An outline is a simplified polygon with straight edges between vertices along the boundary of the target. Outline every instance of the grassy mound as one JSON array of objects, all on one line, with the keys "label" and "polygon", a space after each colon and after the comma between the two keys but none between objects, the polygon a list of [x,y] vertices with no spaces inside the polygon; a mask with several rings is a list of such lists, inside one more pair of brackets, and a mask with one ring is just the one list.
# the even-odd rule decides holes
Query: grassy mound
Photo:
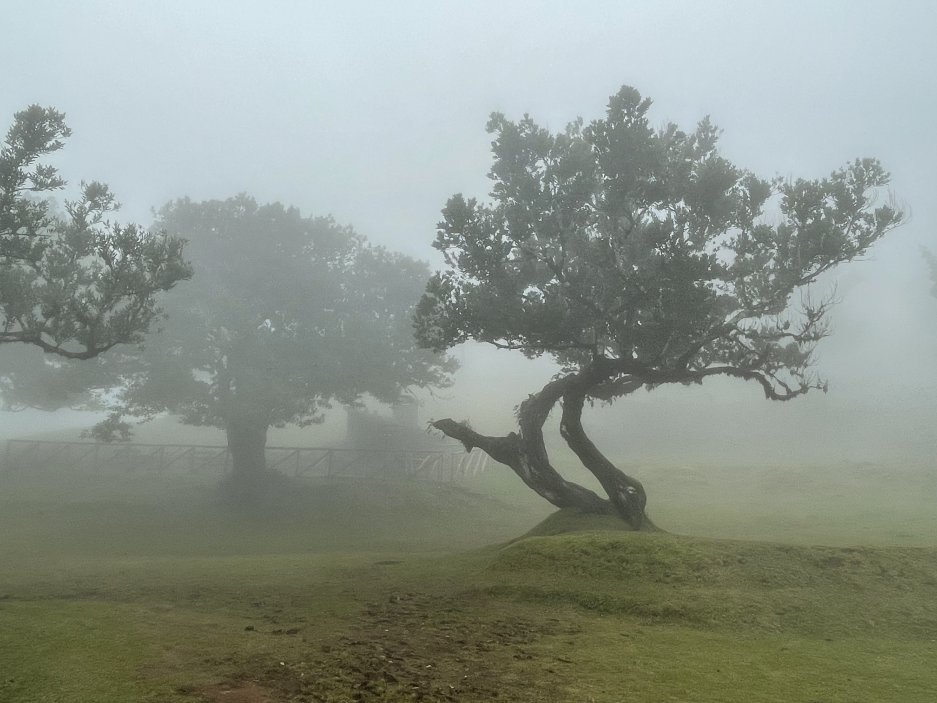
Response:
[{"label": "grassy mound", "polygon": [[928,548],[865,548],[796,546],[772,543],[703,539],[658,533],[632,533],[617,528],[601,531],[608,519],[600,517],[583,518],[558,513],[537,527],[529,535],[499,551],[488,568],[495,582],[489,591],[528,602],[566,604],[596,612],[634,615],[649,621],[667,621],[709,627],[795,633],[823,637],[851,634],[902,636],[931,640],[937,637],[937,550]]},{"label": "grassy mound", "polygon": [[575,510],[568,509],[557,511],[551,514],[518,540],[531,537],[561,535],[561,534],[591,532],[626,532],[631,531],[630,526],[617,516],[582,513]]}]

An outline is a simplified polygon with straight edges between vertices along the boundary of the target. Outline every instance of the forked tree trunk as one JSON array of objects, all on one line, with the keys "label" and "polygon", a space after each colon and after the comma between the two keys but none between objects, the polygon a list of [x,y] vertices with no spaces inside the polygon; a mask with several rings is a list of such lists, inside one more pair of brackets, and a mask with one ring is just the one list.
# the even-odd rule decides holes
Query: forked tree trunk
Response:
[{"label": "forked tree trunk", "polygon": [[477,446],[497,461],[510,467],[536,493],[558,508],[572,508],[588,513],[610,514],[614,512],[610,502],[578,484],[565,480],[544,458],[545,454],[536,446],[537,442],[516,433],[501,437],[481,435],[462,423],[449,419],[442,419],[430,424],[448,436],[461,442],[468,452]]},{"label": "forked tree trunk", "polygon": [[[477,446],[497,461],[510,467],[532,489],[555,506],[561,508],[573,508],[583,512],[601,514],[617,514],[635,530],[657,530],[645,513],[646,493],[639,481],[623,473],[602,454],[586,435],[580,420],[586,394],[599,383],[614,377],[617,372],[614,366],[598,361],[585,370],[556,379],[521,404],[518,414],[519,432],[500,437],[481,435],[463,423],[448,419],[433,422],[432,426],[462,443],[468,451]],[[609,499],[603,498],[587,488],[563,478],[550,463],[543,438],[543,426],[551,410],[562,397],[563,403],[561,434],[586,468],[596,477]]]},{"label": "forked tree trunk", "polygon": [[518,415],[519,432],[502,437],[483,436],[466,425],[450,419],[435,421],[431,425],[448,436],[461,442],[468,452],[476,446],[489,454],[495,460],[510,467],[532,489],[542,497],[558,508],[572,508],[589,513],[612,514],[614,509],[610,501],[602,498],[592,491],[573,482],[565,480],[550,463],[544,443],[542,428],[552,408],[560,397],[572,377],[564,377],[550,383],[537,394],[531,396],[521,404]]},{"label": "forked tree trunk", "polygon": [[246,500],[259,495],[265,487],[269,478],[266,463],[265,452],[268,426],[256,422],[229,420],[226,424],[227,445],[232,458],[232,471],[230,479],[230,486],[236,497]]}]

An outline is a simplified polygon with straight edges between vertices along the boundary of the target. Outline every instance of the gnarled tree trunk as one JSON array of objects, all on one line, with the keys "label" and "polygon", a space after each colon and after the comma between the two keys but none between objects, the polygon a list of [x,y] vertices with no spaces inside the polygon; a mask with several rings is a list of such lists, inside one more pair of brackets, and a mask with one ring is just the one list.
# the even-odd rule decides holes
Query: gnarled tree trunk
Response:
[{"label": "gnarled tree trunk", "polygon": [[558,508],[574,508],[583,512],[609,514],[614,513],[614,509],[609,500],[602,498],[592,491],[573,482],[565,480],[550,463],[544,442],[542,428],[550,411],[574,377],[569,376],[553,381],[521,404],[518,416],[520,432],[501,437],[482,436],[464,424],[448,419],[433,422],[432,426],[462,443],[468,452],[475,447],[480,448],[497,461],[510,467],[534,491]]},{"label": "gnarled tree trunk", "polygon": [[[634,530],[657,530],[645,513],[646,493],[640,482],[619,470],[593,444],[582,427],[581,416],[586,395],[599,384],[617,376],[621,367],[600,358],[582,371],[556,379],[521,404],[518,414],[519,432],[500,437],[481,435],[463,423],[448,419],[433,422],[432,426],[462,443],[468,451],[477,446],[497,461],[510,467],[532,489],[556,507],[572,508],[588,513],[620,515]],[[551,410],[560,399],[564,399],[561,434],[583,464],[597,479],[609,498],[603,498],[587,488],[563,478],[550,463],[543,438],[543,426]],[[642,384],[635,380],[636,388]]]}]

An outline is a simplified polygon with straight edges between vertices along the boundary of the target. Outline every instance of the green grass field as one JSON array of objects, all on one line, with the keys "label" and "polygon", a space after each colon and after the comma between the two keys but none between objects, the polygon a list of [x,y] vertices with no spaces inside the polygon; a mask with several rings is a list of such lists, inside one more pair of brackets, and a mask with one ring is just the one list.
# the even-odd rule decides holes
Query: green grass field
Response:
[{"label": "green grass field", "polygon": [[622,701],[868,703],[937,701],[937,515],[931,506],[937,479],[927,467],[842,466],[789,468],[630,467],[648,485],[654,519],[668,534],[630,534],[614,520],[553,513],[499,467],[464,485],[309,480],[245,512],[220,501],[215,476],[156,476],[121,472],[77,474],[66,467],[0,473],[0,701],[11,703],[378,701]]}]

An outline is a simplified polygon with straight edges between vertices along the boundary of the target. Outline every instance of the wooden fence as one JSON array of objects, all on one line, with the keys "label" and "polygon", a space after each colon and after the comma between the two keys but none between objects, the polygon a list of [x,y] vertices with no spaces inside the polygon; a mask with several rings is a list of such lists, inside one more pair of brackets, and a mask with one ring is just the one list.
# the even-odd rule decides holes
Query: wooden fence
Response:
[{"label": "wooden fence", "polygon": [[[266,447],[267,467],[292,476],[310,478],[406,478],[445,481],[474,477],[486,470],[488,456],[477,449],[467,454],[459,445],[448,445],[437,450],[390,450],[325,447]],[[172,444],[69,442],[63,441],[14,439],[7,441],[2,468],[8,472],[50,467],[67,467],[71,470],[86,471],[116,470],[158,472],[216,472],[220,474],[230,471],[231,462],[229,450],[225,446]]]}]

